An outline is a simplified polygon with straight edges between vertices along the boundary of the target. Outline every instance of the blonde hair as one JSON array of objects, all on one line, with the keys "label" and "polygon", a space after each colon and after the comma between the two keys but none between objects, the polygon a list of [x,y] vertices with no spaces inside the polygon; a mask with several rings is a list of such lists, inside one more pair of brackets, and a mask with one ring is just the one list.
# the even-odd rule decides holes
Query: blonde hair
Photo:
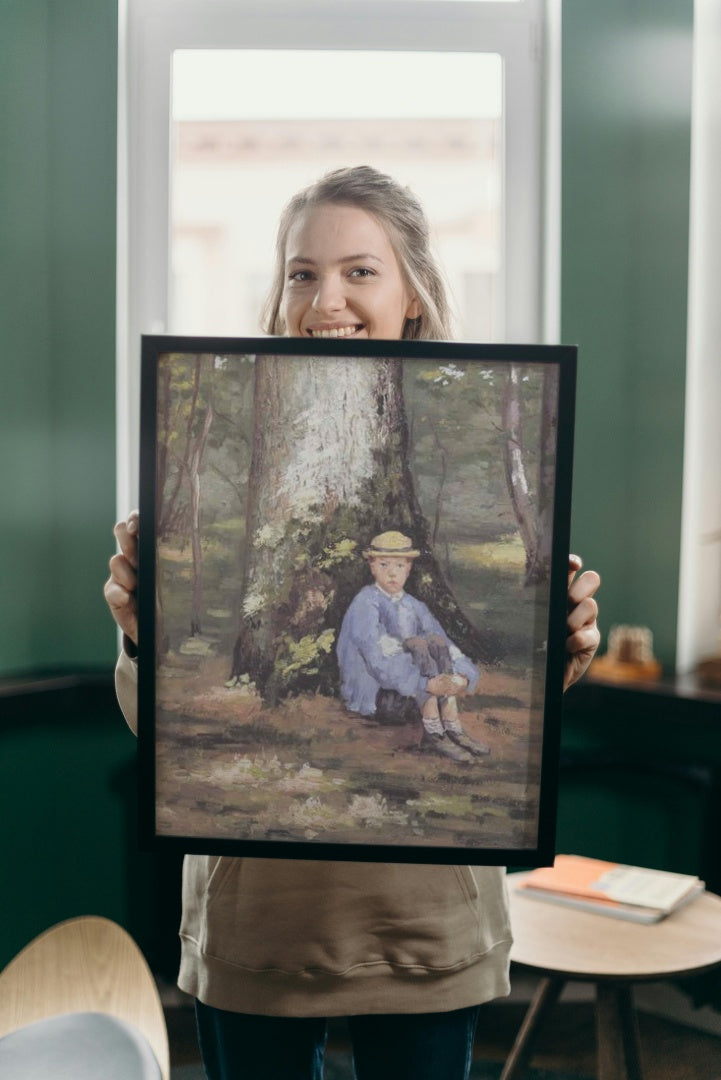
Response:
[{"label": "blonde hair", "polygon": [[282,212],[278,228],[274,280],[263,312],[263,330],[268,334],[283,335],[286,330],[281,310],[285,281],[285,263],[288,232],[298,216],[308,208],[328,203],[358,207],[373,215],[386,229],[405,280],[420,302],[421,315],[413,319],[406,319],[401,337],[405,339],[448,340],[452,337],[450,308],[442,275],[431,252],[428,222],[421,204],[411,190],[370,166],[355,166],[332,171],[293,197]]}]

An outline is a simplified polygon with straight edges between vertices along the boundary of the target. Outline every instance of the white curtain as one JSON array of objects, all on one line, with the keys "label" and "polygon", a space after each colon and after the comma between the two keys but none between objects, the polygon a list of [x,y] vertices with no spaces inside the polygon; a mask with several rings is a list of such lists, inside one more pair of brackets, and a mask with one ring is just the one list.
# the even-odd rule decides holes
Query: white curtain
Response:
[{"label": "white curtain", "polygon": [[689,671],[702,658],[721,651],[721,163],[721,0],[694,0],[694,48],[688,332],[684,487],[677,665],[679,672]]}]

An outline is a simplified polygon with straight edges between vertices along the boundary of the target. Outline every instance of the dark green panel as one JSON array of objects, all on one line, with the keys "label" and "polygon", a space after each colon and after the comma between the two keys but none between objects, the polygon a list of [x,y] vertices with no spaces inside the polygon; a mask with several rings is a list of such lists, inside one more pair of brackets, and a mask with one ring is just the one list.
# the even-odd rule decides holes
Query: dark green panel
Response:
[{"label": "dark green panel", "polygon": [[0,966],[37,933],[60,920],[82,914],[102,914],[127,926],[129,921],[129,867],[133,861],[135,784],[132,768],[136,742],[124,724],[110,691],[103,694],[32,694],[22,700],[2,699],[2,754],[0,758],[0,817],[13,827],[3,829],[3,850],[6,866],[11,869],[12,888],[4,891]]},{"label": "dark green panel", "polygon": [[125,724],[118,708],[110,676],[74,679],[66,690],[47,690],[40,683],[30,692],[5,697],[0,686],[0,815],[7,886],[0,901],[0,969],[36,935],[57,922],[84,914],[103,915],[123,925],[140,945],[153,970],[172,980],[177,973],[180,900],[180,858],[138,851],[136,741]]},{"label": "dark green panel", "polygon": [[682,471],[688,241],[692,0],[613,0],[600,6],[588,0],[573,0],[563,6],[563,85],[562,338],[580,346],[573,545],[603,575],[602,630],[617,622],[644,623],[653,629],[658,657],[671,668],[675,653]]},{"label": "dark green panel", "polygon": [[0,564],[3,568],[2,615],[0,622],[0,671],[30,665],[45,649],[46,629],[39,617],[53,589],[51,511],[53,503],[52,452],[52,402],[49,351],[48,190],[48,95],[47,72],[48,37],[46,3],[0,2],[0,281],[0,327],[2,386],[0,394],[0,502],[3,508],[0,535]]},{"label": "dark green panel", "polygon": [[564,702],[562,761],[556,850],[701,875],[715,892],[721,881],[717,823],[721,796],[721,732],[718,725],[720,700],[669,681],[658,685],[654,693],[632,686],[582,682],[568,692]]},{"label": "dark green panel", "polygon": [[57,556],[63,567],[60,601],[64,609],[76,613],[71,635],[56,644],[55,662],[68,665],[111,662],[116,639],[100,592],[114,544],[111,531],[115,512],[115,337],[117,21],[116,0],[68,0],[50,6],[52,100],[50,110],[50,146],[52,181],[50,200],[50,253],[52,341],[54,380],[55,510]]},{"label": "dark green panel", "polygon": [[0,486],[3,508],[0,555],[5,572],[0,640],[0,674],[62,666],[110,665],[115,651],[115,634],[100,594],[113,544],[115,469],[115,204],[117,41],[117,0],[0,0],[0,143],[2,147],[0,237],[0,338],[2,342],[3,392],[0,396],[0,448],[5,465]]},{"label": "dark green panel", "polygon": [[610,769],[606,771],[582,771],[562,778],[559,797],[557,850],[562,853],[580,853],[592,857],[683,873],[698,873],[703,861],[704,796],[682,779],[646,776],[629,769]]}]

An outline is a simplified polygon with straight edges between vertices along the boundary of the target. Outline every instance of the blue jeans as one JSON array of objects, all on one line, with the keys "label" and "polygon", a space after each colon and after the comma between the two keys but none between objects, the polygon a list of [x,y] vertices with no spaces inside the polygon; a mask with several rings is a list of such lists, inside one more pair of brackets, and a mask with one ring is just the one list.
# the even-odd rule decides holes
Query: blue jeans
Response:
[{"label": "blue jeans", "polygon": [[[208,1080],[321,1080],[327,1032],[326,1018],[294,1018],[259,1016],[224,1011],[195,1002],[201,1053]],[[478,1006],[444,1013],[352,1016],[348,1018],[353,1051],[354,1073],[357,1080],[467,1080],[471,1066],[474,1035],[479,1010]]]}]

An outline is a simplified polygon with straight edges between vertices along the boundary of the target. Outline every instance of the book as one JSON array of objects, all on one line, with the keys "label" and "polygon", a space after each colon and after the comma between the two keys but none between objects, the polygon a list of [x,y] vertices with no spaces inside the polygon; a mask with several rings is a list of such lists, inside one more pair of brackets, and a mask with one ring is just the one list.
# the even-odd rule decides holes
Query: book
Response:
[{"label": "book", "polygon": [[619,918],[646,923],[657,922],[687,903],[704,891],[706,885],[696,876],[656,870],[573,855],[557,855],[553,867],[544,867],[531,871],[517,887],[528,897]]}]

